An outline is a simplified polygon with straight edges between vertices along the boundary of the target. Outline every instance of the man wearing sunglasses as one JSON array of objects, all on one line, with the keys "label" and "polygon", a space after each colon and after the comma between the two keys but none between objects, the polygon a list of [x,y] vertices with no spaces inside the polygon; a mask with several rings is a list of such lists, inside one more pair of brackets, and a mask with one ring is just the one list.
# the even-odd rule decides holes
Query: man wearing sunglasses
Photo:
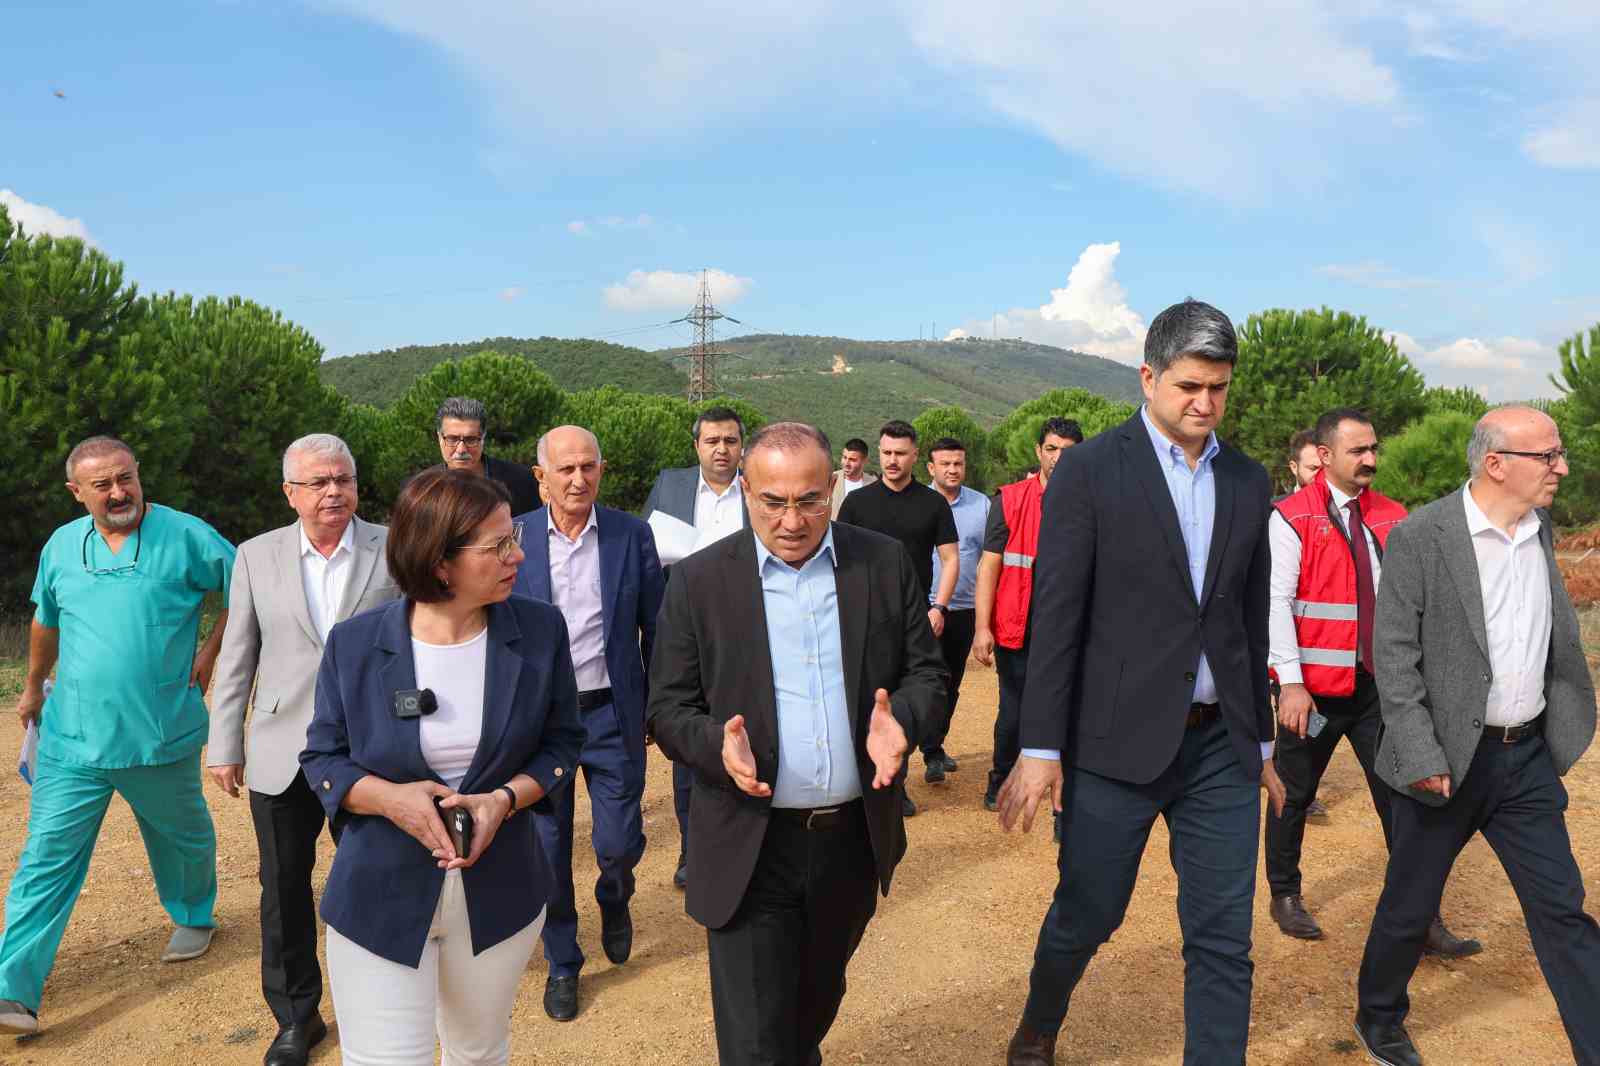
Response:
[{"label": "man wearing sunglasses", "polygon": [[540,506],[538,485],[530,469],[522,464],[499,459],[485,454],[489,414],[480,400],[464,397],[449,397],[436,411],[436,436],[444,467],[460,469],[500,482],[510,495],[512,515],[522,515]]},{"label": "man wearing sunglasses", "polygon": [[207,750],[208,772],[218,787],[235,798],[246,792],[259,850],[262,992],[279,1028],[264,1057],[264,1066],[302,1066],[328,1029],[319,1012],[323,986],[317,955],[317,924],[312,883],[318,839],[325,821],[323,806],[300,771],[299,759],[313,715],[313,694],[328,632],[334,624],[401,596],[385,562],[386,528],[359,519],[356,463],[345,442],[332,434],[311,434],[293,441],[283,455],[283,492],[297,520],[240,544],[231,586],[230,621],[218,663]]},{"label": "man wearing sunglasses", "polygon": [[[43,987],[84,880],[100,825],[114,792],[123,795],[139,821],[160,901],[176,926],[161,959],[170,962],[198,957],[210,947],[216,889],[214,829],[200,787],[199,756],[208,732],[204,698],[225,629],[226,609],[203,647],[196,648],[202,601],[209,592],[228,593],[234,548],[204,521],[144,499],[132,448],[113,437],[92,437],[74,448],[66,461],[67,487],[89,514],[57,529],[42,551],[34,590],[28,673],[17,709],[24,726],[37,722],[40,737],[26,842],[6,900],[4,932],[0,937],[0,1032],[34,1033]],[[47,701],[42,686],[54,667],[57,680]]]}]

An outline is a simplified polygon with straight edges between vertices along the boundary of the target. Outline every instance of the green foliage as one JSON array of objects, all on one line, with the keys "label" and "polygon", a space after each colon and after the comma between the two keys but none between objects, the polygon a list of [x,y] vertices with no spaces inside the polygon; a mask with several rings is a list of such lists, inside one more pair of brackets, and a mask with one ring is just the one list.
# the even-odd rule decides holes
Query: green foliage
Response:
[{"label": "green foliage", "polygon": [[1423,393],[1427,414],[1454,411],[1471,415],[1474,419],[1479,418],[1489,409],[1489,404],[1478,392],[1468,386],[1451,387],[1430,387]]},{"label": "green foliage", "polygon": [[[946,436],[960,441],[966,446],[966,485],[978,491],[987,492],[991,490],[989,444],[988,435],[962,407],[952,405],[926,409],[912,423],[918,435],[921,451],[920,469],[916,470],[917,479],[926,483],[930,481],[926,465],[931,458],[929,450],[935,441]],[[843,441],[834,441],[836,453]]]},{"label": "green foliage", "polygon": [[1348,406],[1363,410],[1372,420],[1380,440],[1387,440],[1426,411],[1423,376],[1379,329],[1368,325],[1365,318],[1324,308],[1319,311],[1272,310],[1251,315],[1239,332],[1239,357],[1219,435],[1272,469],[1281,463],[1283,450],[1294,432],[1313,424],[1319,415],[1333,407]]},{"label": "green foliage", "polygon": [[1552,375],[1551,381],[1563,392],[1563,396],[1546,410],[1556,421],[1565,447],[1569,450],[1569,474],[1563,481],[1552,508],[1553,518],[1562,525],[1577,525],[1592,522],[1600,511],[1600,322],[1586,331],[1580,331],[1561,343],[1558,349],[1561,368],[1560,376]]},{"label": "green foliage", "polygon": [[1468,477],[1466,446],[1477,420],[1473,415],[1458,411],[1443,411],[1427,415],[1398,434],[1384,440],[1374,487],[1380,492],[1397,500],[1412,509],[1459,489]]},{"label": "green foliage", "polygon": [[547,375],[525,359],[484,351],[458,361],[440,363],[410,384],[391,409],[392,431],[388,439],[400,452],[388,460],[388,469],[401,469],[411,473],[442,461],[435,431],[437,407],[447,398],[457,396],[481,399],[488,411],[486,454],[529,465],[534,461],[537,438],[559,421],[566,396]]},{"label": "green foliage", "polygon": [[1040,428],[1050,417],[1064,417],[1078,422],[1086,439],[1127,420],[1137,408],[1135,404],[1108,399],[1079,387],[1052,390],[1019,406],[992,431],[990,449],[997,467],[995,484],[1016,479],[1037,465],[1036,447]]}]

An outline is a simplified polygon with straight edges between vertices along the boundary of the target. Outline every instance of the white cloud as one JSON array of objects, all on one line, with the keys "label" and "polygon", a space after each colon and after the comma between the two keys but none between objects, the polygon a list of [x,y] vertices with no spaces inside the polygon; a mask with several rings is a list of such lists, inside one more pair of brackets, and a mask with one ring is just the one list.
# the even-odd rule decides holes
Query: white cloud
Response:
[{"label": "white cloud", "polygon": [[1350,264],[1327,264],[1317,268],[1318,273],[1332,279],[1363,287],[1391,290],[1430,288],[1442,286],[1444,282],[1438,279],[1400,274],[1394,267],[1380,261],[1368,260]]},{"label": "white cloud", "polygon": [[1129,307],[1125,291],[1115,278],[1115,264],[1121,250],[1120,242],[1089,245],[1079,256],[1064,288],[1052,290],[1050,301],[1037,308],[1016,308],[989,319],[970,320],[948,334],[945,339],[997,336],[1015,338],[1072,349],[1132,363],[1142,359],[1146,325],[1140,316]]},{"label": "white cloud", "polygon": [[29,202],[9,188],[0,188],[0,206],[4,206],[11,220],[31,236],[75,237],[89,244],[94,244],[83,221],[78,218],[68,218],[46,206]]},{"label": "white cloud", "polygon": [[1527,134],[1522,143],[1523,152],[1532,160],[1544,166],[1562,169],[1600,169],[1600,97],[1575,103],[1567,109],[1555,123],[1536,129]]},{"label": "white cloud", "polygon": [[[698,297],[701,276],[698,272],[650,271],[634,270],[622,281],[605,287],[602,294],[605,304],[613,310],[632,312],[655,310],[673,310],[686,311],[694,305]],[[713,301],[718,305],[728,305],[736,302],[746,295],[753,284],[752,280],[717,269],[710,269],[705,273]]]},{"label": "white cloud", "polygon": [[1493,402],[1553,396],[1556,391],[1547,378],[1559,366],[1555,347],[1537,340],[1513,336],[1494,338],[1463,337],[1435,343],[1423,343],[1403,331],[1389,334],[1398,350],[1414,362],[1430,385],[1453,386],[1468,385]]},{"label": "white cloud", "polygon": [[1475,370],[1522,371],[1528,369],[1531,360],[1550,355],[1552,350],[1536,341],[1512,336],[1486,340],[1467,336],[1420,354],[1420,359],[1425,366],[1431,364],[1454,369]]}]

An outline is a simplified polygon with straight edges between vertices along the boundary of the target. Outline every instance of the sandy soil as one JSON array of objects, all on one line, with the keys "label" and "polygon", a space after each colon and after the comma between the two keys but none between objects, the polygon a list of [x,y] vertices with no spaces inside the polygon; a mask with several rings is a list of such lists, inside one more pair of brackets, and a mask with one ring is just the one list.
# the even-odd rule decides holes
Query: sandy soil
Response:
[{"label": "sandy soil", "polygon": [[[996,694],[993,673],[972,667],[949,747],[963,768],[941,787],[922,784],[920,757],[914,757],[912,791],[923,812],[908,824],[911,848],[850,970],[850,993],[823,1051],[829,1064],[998,1064],[1021,1008],[1035,935],[1056,876],[1048,830],[1006,837],[980,805]],[[170,929],[156,899],[136,827],[125,803],[115,800],[43,1002],[44,1033],[22,1042],[0,1037],[0,1062],[38,1065],[205,1062],[209,1066],[258,1063],[275,1026],[259,995],[256,847],[246,806],[208,788],[219,837],[219,935],[207,957],[175,966],[156,961]],[[715,1062],[703,931],[685,916],[670,879],[678,848],[667,763],[653,759],[644,810],[650,845],[639,870],[634,957],[623,968],[609,965],[598,944],[598,918],[579,869],[581,937],[590,962],[581,982],[582,1013],[572,1024],[554,1024],[542,1014],[543,959],[531,963],[516,1009],[513,1061],[520,1064],[706,1064]],[[1333,824],[1308,829],[1305,892],[1329,938],[1313,945],[1281,937],[1268,916],[1265,880],[1258,883],[1252,1062],[1266,1065],[1363,1062],[1352,1040],[1355,971],[1382,877],[1385,849],[1354,758],[1342,748],[1323,787]],[[1456,964],[1425,962],[1412,986],[1414,1039],[1430,1062],[1536,1065],[1572,1062],[1556,1010],[1537,967],[1517,903],[1492,852],[1478,839],[1463,854],[1444,907],[1455,930],[1485,940],[1485,954]],[[1177,1063],[1182,1050],[1182,969],[1174,910],[1176,886],[1158,824],[1125,926],[1096,959],[1075,997],[1058,1056],[1060,1063]],[[1600,865],[1596,797],[1600,795],[1600,761],[1593,755],[1569,776],[1571,829],[1580,863],[1592,879]],[[0,868],[10,873],[23,842],[29,791],[11,771],[0,769]],[[0,728],[0,768],[15,765],[19,732]],[[335,1037],[313,1057],[325,1066],[338,1061]]]}]

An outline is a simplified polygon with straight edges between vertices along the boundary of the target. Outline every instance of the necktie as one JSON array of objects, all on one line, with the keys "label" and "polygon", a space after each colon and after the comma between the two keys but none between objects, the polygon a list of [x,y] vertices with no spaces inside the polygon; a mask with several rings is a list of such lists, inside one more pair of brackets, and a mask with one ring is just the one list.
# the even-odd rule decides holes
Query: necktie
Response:
[{"label": "necktie", "polygon": [[1360,663],[1368,673],[1372,674],[1373,618],[1375,606],[1375,589],[1368,540],[1357,499],[1350,499],[1346,505],[1349,516],[1349,531],[1356,571],[1358,622],[1358,647]]}]

